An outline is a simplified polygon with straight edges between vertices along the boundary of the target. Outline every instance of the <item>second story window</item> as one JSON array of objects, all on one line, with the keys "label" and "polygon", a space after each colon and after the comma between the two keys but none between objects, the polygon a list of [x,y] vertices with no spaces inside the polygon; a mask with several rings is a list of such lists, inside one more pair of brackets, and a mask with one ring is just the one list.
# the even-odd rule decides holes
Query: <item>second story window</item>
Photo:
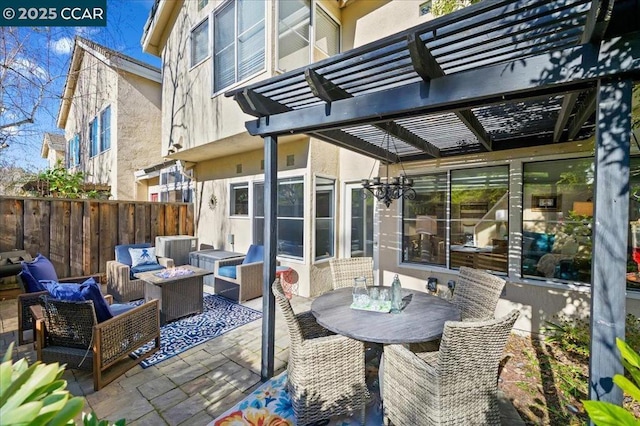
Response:
[{"label": "second story window", "polygon": [[102,152],[110,148],[110,132],[111,114],[110,105],[100,113],[100,146]]},{"label": "second story window", "polygon": [[200,10],[205,7],[208,3],[209,0],[198,0],[198,10]]},{"label": "second story window", "polygon": [[205,19],[192,30],[190,42],[191,42],[191,66],[195,66],[209,56],[209,20]]},{"label": "second story window", "polygon": [[336,54],[340,52],[340,25],[333,19],[320,7],[316,5],[312,20],[310,0],[278,1],[278,68],[283,71],[291,70]]},{"label": "second story window", "polygon": [[238,0],[229,2],[214,11],[214,92],[218,92],[233,84],[243,80],[264,69],[265,65],[265,5],[251,0]]},{"label": "second story window", "polygon": [[95,156],[99,154],[99,149],[98,126],[98,119],[94,118],[89,125],[89,130],[90,152],[90,156]]},{"label": "second story window", "polygon": [[69,168],[74,167],[79,165],[80,151],[79,135],[75,134],[68,142],[68,164],[67,164]]}]

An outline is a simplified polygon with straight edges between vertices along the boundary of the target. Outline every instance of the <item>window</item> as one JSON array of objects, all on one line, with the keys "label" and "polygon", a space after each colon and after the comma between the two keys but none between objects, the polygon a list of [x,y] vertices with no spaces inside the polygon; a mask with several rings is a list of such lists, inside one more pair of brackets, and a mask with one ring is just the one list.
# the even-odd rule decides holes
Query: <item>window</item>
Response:
[{"label": "window", "polygon": [[190,42],[191,42],[191,66],[195,66],[206,58],[209,54],[209,23],[208,19],[206,19],[198,25],[192,30]]},{"label": "window", "polygon": [[208,3],[209,0],[198,0],[198,10],[200,10],[205,7]]},{"label": "window", "polygon": [[160,184],[157,188],[160,195],[160,201],[167,202],[193,202],[193,180],[188,176],[191,176],[191,170],[187,171],[183,171],[179,166],[175,165],[161,170],[160,175]]},{"label": "window", "polygon": [[572,281],[591,282],[591,253],[592,249],[591,230],[593,211],[594,162],[592,158],[586,158],[527,163],[523,167],[523,183],[522,270],[523,276],[552,278]]},{"label": "window", "polygon": [[98,121],[95,117],[89,124],[89,130],[90,152],[90,156],[95,156],[99,154],[99,150],[98,127]]},{"label": "window", "polygon": [[419,5],[419,16],[423,16],[428,14],[431,13],[432,4],[431,0],[428,1],[423,3]]},{"label": "window", "polygon": [[265,65],[265,3],[261,4],[250,0],[238,0],[228,2],[214,12],[214,92],[218,92],[235,83],[243,80],[264,69]]},{"label": "window", "polygon": [[68,166],[69,168],[77,166],[80,164],[80,151],[79,134],[75,134],[68,142]]},{"label": "window", "polygon": [[316,191],[315,202],[315,259],[317,260],[329,258],[334,256],[334,231],[335,227],[334,212],[334,188],[335,184],[334,180],[316,177],[315,193]]},{"label": "window", "polygon": [[[306,0],[278,1],[278,68],[284,71],[294,69],[336,54],[340,52],[340,25],[334,20],[320,7],[316,5],[314,22],[312,26],[310,1]],[[313,40],[313,53],[310,49],[311,44],[310,40]]]},{"label": "window", "polygon": [[247,216],[249,212],[248,211],[249,189],[247,182],[246,183],[238,184],[231,185],[231,198],[230,215],[235,216]]},{"label": "window", "polygon": [[110,106],[108,106],[100,113],[100,147],[102,152],[110,148],[110,121],[111,116],[110,111]]},{"label": "window", "polygon": [[431,264],[445,266],[447,242],[449,247],[449,267],[454,268],[465,266],[503,272],[507,272],[508,206],[508,166],[503,166],[459,170],[443,173],[422,176],[414,178],[415,199],[405,201],[403,205],[403,260],[407,262]]},{"label": "window", "polygon": [[[304,236],[304,185],[302,177],[294,178],[280,179],[278,183],[277,198],[277,243],[278,255],[288,256],[296,258],[303,258]],[[254,188],[254,244],[264,244],[264,183],[255,183]]]}]

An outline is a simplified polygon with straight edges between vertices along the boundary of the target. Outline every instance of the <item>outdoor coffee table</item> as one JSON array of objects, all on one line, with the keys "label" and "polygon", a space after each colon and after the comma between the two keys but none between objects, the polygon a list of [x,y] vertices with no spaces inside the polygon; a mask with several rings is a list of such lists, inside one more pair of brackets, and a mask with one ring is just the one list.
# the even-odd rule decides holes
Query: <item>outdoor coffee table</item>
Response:
[{"label": "outdoor coffee table", "polygon": [[[143,280],[145,284],[144,288],[145,302],[157,298],[160,303],[160,320],[162,325],[170,321],[189,315],[203,312],[203,277],[213,272],[190,265],[185,265],[179,267],[158,271],[153,271],[135,274],[136,278]],[[181,274],[180,270],[192,272],[189,274]],[[160,273],[168,273],[168,277],[158,275]]]}]

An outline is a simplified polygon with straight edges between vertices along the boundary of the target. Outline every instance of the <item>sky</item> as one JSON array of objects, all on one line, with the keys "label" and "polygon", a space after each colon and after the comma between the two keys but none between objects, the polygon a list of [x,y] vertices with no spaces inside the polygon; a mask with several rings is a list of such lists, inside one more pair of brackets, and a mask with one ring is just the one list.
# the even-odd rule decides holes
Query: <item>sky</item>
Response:
[{"label": "sky", "polygon": [[[65,75],[68,69],[73,46],[73,36],[78,35],[160,68],[161,63],[160,58],[143,52],[140,42],[145,24],[154,1],[150,0],[107,0],[107,25],[103,27],[76,27],[56,28],[51,38],[45,43],[29,43],[43,50],[43,58],[47,56],[56,59],[49,62],[50,74],[62,76],[55,81],[51,98],[47,102],[46,108],[40,110],[36,117],[36,121],[31,127],[29,135],[21,136],[19,141],[0,151],[0,158],[5,164],[9,163],[33,171],[43,170],[48,167],[47,160],[40,157],[43,136],[45,132],[63,133],[63,130],[56,127],[56,118],[60,103],[59,97],[62,93]],[[39,28],[28,28],[30,40],[37,40],[41,32]]]}]

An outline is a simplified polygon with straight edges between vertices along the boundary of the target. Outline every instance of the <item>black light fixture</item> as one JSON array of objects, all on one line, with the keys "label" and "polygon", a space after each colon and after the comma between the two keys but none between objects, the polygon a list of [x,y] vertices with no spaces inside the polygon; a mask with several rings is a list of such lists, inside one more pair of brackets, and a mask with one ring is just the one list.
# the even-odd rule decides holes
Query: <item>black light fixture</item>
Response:
[{"label": "black light fixture", "polygon": [[[413,187],[413,179],[407,177],[403,170],[403,174],[396,177],[389,177],[389,165],[390,161],[387,157],[386,166],[386,177],[381,177],[377,176],[370,179],[362,179],[361,183],[364,189],[368,190],[375,198],[382,202],[388,207],[391,205],[392,201],[402,198],[412,200],[416,198],[416,193]],[[387,131],[385,135],[386,139],[386,150],[389,154],[390,144],[390,135]],[[399,165],[403,166],[401,160]]]}]

